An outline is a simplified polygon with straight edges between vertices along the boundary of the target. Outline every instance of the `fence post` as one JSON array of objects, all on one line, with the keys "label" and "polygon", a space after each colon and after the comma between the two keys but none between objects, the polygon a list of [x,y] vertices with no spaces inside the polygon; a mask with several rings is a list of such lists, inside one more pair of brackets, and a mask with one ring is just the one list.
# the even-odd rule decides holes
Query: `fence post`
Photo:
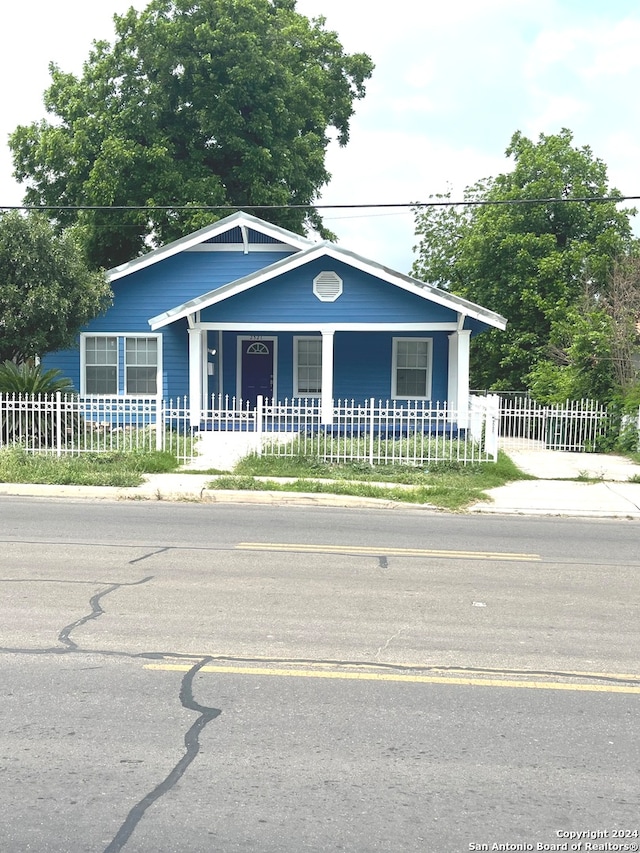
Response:
[{"label": "fence post", "polygon": [[156,438],[156,451],[162,451],[164,447],[165,420],[164,415],[164,401],[162,397],[156,397],[155,414]]},{"label": "fence post", "polygon": [[56,448],[57,456],[60,457],[62,453],[62,396],[60,391],[56,391],[56,403],[55,407],[56,411]]},{"label": "fence post", "polygon": [[258,395],[256,401],[256,408],[255,412],[256,422],[257,448],[257,455],[262,457],[262,445],[263,423],[263,408],[264,400],[263,395]]},{"label": "fence post", "polygon": [[485,399],[485,445],[484,450],[487,455],[492,457],[493,462],[497,462],[499,445],[500,431],[500,415],[501,401],[499,395],[488,395]]},{"label": "fence post", "polygon": [[369,403],[370,408],[368,421],[369,425],[369,462],[372,467],[374,463],[374,426],[373,422],[374,416],[374,408],[375,402],[374,398],[370,398]]}]

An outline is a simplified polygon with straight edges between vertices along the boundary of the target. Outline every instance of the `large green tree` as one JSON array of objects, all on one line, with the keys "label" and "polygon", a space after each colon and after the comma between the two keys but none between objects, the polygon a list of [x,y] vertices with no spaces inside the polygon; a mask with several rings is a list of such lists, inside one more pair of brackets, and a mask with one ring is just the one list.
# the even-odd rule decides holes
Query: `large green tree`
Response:
[{"label": "large green tree", "polygon": [[[334,132],[341,146],[347,144],[355,100],[362,98],[374,65],[365,53],[346,55],[336,33],[326,29],[324,17],[311,20],[296,12],[296,0],[153,0],[142,13],[131,8],[123,17],[115,16],[116,42],[96,42],[79,78],[50,65],[52,82],[45,94],[45,107],[54,119],[16,128],[10,140],[17,180],[28,184],[24,202],[36,205],[144,205],[148,207],[170,205],[310,205],[330,178],[325,166],[326,149]],[[216,219],[219,215],[194,211],[83,212],[51,211],[62,227],[80,221],[92,264],[107,267],[129,260],[149,247],[175,238]],[[323,230],[320,217],[309,210],[293,209],[259,214],[300,233],[308,226]]]},{"label": "large green tree", "polygon": [[419,241],[413,273],[424,281],[432,282],[505,315],[509,322],[506,332],[492,331],[479,337],[472,352],[472,384],[482,388],[527,390],[530,374],[540,360],[546,360],[553,327],[564,321],[588,286],[592,293],[605,292],[613,270],[615,258],[629,252],[633,243],[630,221],[633,211],[621,209],[615,201],[573,201],[569,199],[620,197],[620,193],[609,187],[605,163],[594,156],[589,146],[574,147],[572,132],[566,129],[555,135],[541,134],[535,142],[516,132],[506,152],[512,163],[512,170],[467,188],[464,200],[476,203],[463,207],[433,206],[416,211],[416,231]]},{"label": "large green tree", "polygon": [[548,360],[540,360],[530,374],[530,386],[533,396],[541,402],[561,402],[567,399],[592,398],[607,402],[614,400],[630,403],[637,413],[640,373],[638,359],[640,352],[640,256],[627,256],[617,260],[604,290],[595,291],[588,287],[574,306],[570,307],[564,317],[555,321],[552,326],[548,351]]},{"label": "large green tree", "polygon": [[108,306],[111,294],[110,287],[103,273],[89,270],[75,233],[68,230],[61,234],[55,233],[49,220],[42,214],[22,215],[16,212],[0,213],[0,364],[6,360],[22,361],[73,345],[78,329]]}]

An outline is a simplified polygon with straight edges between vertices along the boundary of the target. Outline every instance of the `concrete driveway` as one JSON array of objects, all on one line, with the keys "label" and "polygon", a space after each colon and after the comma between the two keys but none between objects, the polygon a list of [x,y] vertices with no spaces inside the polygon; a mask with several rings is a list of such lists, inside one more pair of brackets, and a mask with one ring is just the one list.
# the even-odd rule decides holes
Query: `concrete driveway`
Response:
[{"label": "concrete driveway", "polygon": [[538,442],[530,442],[528,446],[520,440],[517,444],[504,439],[500,447],[523,472],[530,474],[539,479],[517,481],[489,491],[490,502],[481,502],[470,507],[468,511],[484,513],[507,513],[529,515],[545,515],[630,518],[640,520],[640,482],[629,482],[633,478],[640,477],[640,466],[621,456],[595,453],[577,453],[547,450]]}]

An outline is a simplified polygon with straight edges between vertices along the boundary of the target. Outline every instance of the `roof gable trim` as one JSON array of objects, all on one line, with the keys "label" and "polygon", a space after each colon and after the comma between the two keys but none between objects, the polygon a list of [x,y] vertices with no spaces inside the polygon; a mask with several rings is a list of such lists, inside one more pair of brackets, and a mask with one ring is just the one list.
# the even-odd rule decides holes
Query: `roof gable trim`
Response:
[{"label": "roof gable trim", "polygon": [[327,242],[315,244],[292,256],[283,259],[259,271],[208,292],[149,320],[150,327],[155,330],[246,291],[278,276],[296,269],[317,259],[328,257],[385,281],[412,294],[454,311],[462,317],[467,316],[499,329],[506,328],[506,318],[459,297],[389,269]]},{"label": "roof gable trim", "polygon": [[[256,244],[262,246],[270,245],[277,251],[280,243],[283,247],[283,251],[289,250],[300,251],[316,244],[307,238],[266,222],[244,212],[240,211],[173,242],[153,250],[141,256],[112,269],[107,272],[108,279],[112,282],[185,251],[196,250],[209,240],[239,226],[243,235],[243,241],[240,250],[246,253],[249,249],[246,235],[249,229],[279,241],[273,244]],[[234,244],[227,244],[232,251]]]}]

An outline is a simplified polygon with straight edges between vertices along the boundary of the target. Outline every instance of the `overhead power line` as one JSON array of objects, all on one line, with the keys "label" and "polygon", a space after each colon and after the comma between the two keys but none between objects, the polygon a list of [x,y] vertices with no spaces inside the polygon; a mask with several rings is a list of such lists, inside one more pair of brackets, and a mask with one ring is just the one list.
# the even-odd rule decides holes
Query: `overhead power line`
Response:
[{"label": "overhead power line", "polygon": [[441,198],[420,202],[357,204],[306,204],[268,205],[264,204],[216,205],[175,204],[171,205],[56,205],[52,204],[32,205],[0,205],[1,211],[20,210],[29,212],[48,211],[68,212],[87,211],[190,211],[195,212],[212,211],[265,210],[342,210],[365,209],[415,209],[431,207],[455,207],[517,205],[620,202],[640,200],[640,195],[626,195],[624,196],[610,196],[558,197],[488,200],[452,200]]}]

